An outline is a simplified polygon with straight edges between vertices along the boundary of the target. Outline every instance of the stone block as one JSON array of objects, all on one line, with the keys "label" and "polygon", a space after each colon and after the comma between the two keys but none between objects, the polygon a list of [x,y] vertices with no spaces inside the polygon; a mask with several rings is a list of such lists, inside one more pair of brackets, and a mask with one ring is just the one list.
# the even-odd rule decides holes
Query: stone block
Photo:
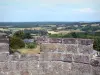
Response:
[{"label": "stone block", "polygon": [[92,67],[92,74],[95,75],[100,75],[100,66],[96,66],[98,67]]},{"label": "stone block", "polygon": [[39,60],[42,61],[47,61],[51,60],[51,51],[50,53],[48,52],[42,52],[41,51]]},{"label": "stone block", "polygon": [[44,44],[41,44],[41,51],[44,52],[52,52],[57,51],[57,44],[55,43],[48,43]]},{"label": "stone block", "polygon": [[48,71],[48,61],[42,61],[40,62],[39,63],[39,68],[43,73],[47,73]]},{"label": "stone block", "polygon": [[38,61],[28,61],[28,68],[26,65],[27,69],[31,69],[36,70],[38,69]]},{"label": "stone block", "polygon": [[21,71],[20,74],[23,75],[30,75],[28,71],[27,70],[25,71]]},{"label": "stone block", "polygon": [[64,44],[57,44],[57,52],[65,52],[66,48],[66,45]]},{"label": "stone block", "polygon": [[9,71],[8,65],[7,62],[3,62],[1,63],[0,64],[0,68],[3,73],[4,71],[4,73]]},{"label": "stone block", "polygon": [[99,64],[100,64],[99,60],[93,59],[91,59],[90,64],[94,67],[100,66]]},{"label": "stone block", "polygon": [[19,66],[19,62],[17,61],[11,61],[9,62],[8,63],[8,67],[10,71],[16,71],[20,70]]},{"label": "stone block", "polygon": [[49,43],[62,43],[62,39],[60,38],[49,38]]},{"label": "stone block", "polygon": [[73,55],[71,54],[63,54],[63,61],[66,62],[72,62],[72,59]]},{"label": "stone block", "polygon": [[78,39],[78,44],[85,45],[92,45],[94,41],[91,39]]},{"label": "stone block", "polygon": [[63,38],[63,43],[66,44],[77,44],[77,43],[76,39],[72,38],[65,38],[64,40]]},{"label": "stone block", "polygon": [[4,63],[4,62],[0,62],[0,71],[1,73]]},{"label": "stone block", "polygon": [[37,54],[28,54],[24,55],[21,55],[20,59],[18,60],[24,61],[28,61],[35,60],[39,60],[39,55]]},{"label": "stone block", "polygon": [[77,45],[66,45],[66,53],[78,53],[77,50]]},{"label": "stone block", "polygon": [[39,75],[39,71],[37,70],[29,70],[29,75]]},{"label": "stone block", "polygon": [[78,45],[78,49],[79,53],[86,54],[92,54],[93,52],[93,46],[91,45],[88,46],[84,45]]},{"label": "stone block", "polygon": [[6,74],[8,75],[21,75],[20,72],[21,71],[11,71]]},{"label": "stone block", "polygon": [[60,53],[52,53],[51,56],[51,60],[54,61],[62,61],[62,54]]},{"label": "stone block", "polygon": [[7,73],[9,74],[7,75],[14,75],[16,74],[12,71]]},{"label": "stone block", "polygon": [[62,62],[51,62],[52,66],[52,72],[51,70],[52,73],[57,75],[58,73],[58,75],[62,73],[63,68],[62,67]]},{"label": "stone block", "polygon": [[72,64],[67,62],[63,62],[62,65],[63,71],[71,71],[71,66]]},{"label": "stone block", "polygon": [[90,63],[89,59],[90,61],[89,56],[77,55],[75,55],[73,56],[74,62],[79,63],[86,63],[84,64],[89,63]]},{"label": "stone block", "polygon": [[91,69],[92,69],[90,65],[88,64],[77,63],[73,63],[72,66],[72,71],[79,71],[81,73],[87,73],[87,74],[91,73]]},{"label": "stone block", "polygon": [[28,68],[28,62],[24,61],[19,61],[19,65],[17,66],[19,66],[19,70],[27,70]]},{"label": "stone block", "polygon": [[7,43],[1,43],[0,41],[0,52],[9,52],[9,44]]},{"label": "stone block", "polygon": [[8,60],[8,58],[9,54],[7,53],[0,53],[0,62],[3,62]]},{"label": "stone block", "polygon": [[84,62],[82,63],[89,64],[90,62],[90,56],[83,56],[84,58]]},{"label": "stone block", "polygon": [[41,43],[48,43],[48,41],[49,43],[48,38],[43,37],[39,37],[35,40],[38,40],[36,42],[40,44]]}]

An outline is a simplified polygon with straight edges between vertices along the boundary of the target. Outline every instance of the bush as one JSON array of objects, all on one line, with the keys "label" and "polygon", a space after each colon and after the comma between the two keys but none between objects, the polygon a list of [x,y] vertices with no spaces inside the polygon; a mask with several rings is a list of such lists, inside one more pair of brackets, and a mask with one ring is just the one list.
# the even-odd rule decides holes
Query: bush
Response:
[{"label": "bush", "polygon": [[24,43],[20,38],[16,37],[10,37],[10,48],[13,49],[19,49],[25,47],[25,44]]},{"label": "bush", "polygon": [[31,48],[36,48],[37,44],[35,43],[29,43],[27,44],[27,48],[33,49]]}]

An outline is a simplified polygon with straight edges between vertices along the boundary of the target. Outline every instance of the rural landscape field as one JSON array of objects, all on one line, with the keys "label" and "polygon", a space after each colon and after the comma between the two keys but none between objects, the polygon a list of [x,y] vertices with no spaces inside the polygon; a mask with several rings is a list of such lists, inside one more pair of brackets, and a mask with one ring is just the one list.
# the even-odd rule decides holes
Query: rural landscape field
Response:
[{"label": "rural landscape field", "polygon": [[25,54],[30,53],[39,53],[40,51],[40,46],[37,42],[38,40],[36,39],[40,37],[57,38],[79,38],[90,39],[94,39],[94,49],[100,51],[100,22],[92,22],[88,23],[72,22],[67,23],[69,22],[41,22],[37,23],[35,22],[27,23],[29,22],[23,23],[21,22],[17,23],[12,22],[14,23],[7,22],[9,23],[5,22],[7,23],[0,23],[0,31],[1,33],[5,33],[9,36],[10,40],[10,47],[11,51],[16,52],[14,51],[18,51]]}]

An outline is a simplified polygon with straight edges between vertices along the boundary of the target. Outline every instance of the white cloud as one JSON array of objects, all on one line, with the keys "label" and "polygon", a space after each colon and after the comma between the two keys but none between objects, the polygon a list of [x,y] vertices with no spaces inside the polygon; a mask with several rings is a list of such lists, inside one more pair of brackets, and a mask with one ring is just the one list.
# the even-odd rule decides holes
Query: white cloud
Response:
[{"label": "white cloud", "polygon": [[91,4],[96,3],[100,3],[100,0],[38,0],[42,2],[42,3],[53,4],[66,4],[70,3],[75,4],[86,3],[90,3],[88,4],[93,3]]},{"label": "white cloud", "polygon": [[82,0],[39,0],[43,3],[52,4],[61,4],[74,3],[79,3],[84,1]]},{"label": "white cloud", "polygon": [[76,9],[72,11],[76,12],[87,13],[93,13],[100,12],[91,8],[82,8],[80,9]]}]

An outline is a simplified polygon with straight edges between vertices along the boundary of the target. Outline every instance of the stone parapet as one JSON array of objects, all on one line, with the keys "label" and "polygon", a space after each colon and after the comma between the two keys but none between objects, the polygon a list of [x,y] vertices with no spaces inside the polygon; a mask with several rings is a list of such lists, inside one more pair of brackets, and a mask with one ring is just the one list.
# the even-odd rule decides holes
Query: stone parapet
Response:
[{"label": "stone parapet", "polygon": [[94,57],[93,44],[93,40],[89,39],[82,39],[66,38],[60,39],[62,38],[44,38],[38,39],[37,43],[38,42],[40,44],[41,48],[41,50],[40,54],[30,54],[22,55],[24,54],[15,53],[9,56],[8,47],[3,49],[8,49],[3,51],[1,49],[0,56],[0,75],[100,75],[100,57]]}]

